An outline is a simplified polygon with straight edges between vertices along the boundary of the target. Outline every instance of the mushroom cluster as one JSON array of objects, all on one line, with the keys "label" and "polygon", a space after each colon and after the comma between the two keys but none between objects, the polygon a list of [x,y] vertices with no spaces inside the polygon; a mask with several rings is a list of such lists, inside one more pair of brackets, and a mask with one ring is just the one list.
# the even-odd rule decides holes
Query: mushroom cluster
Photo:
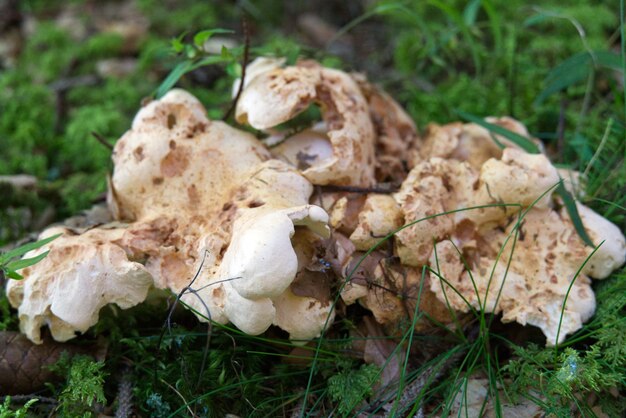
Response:
[{"label": "mushroom cluster", "polygon": [[[55,340],[66,341],[97,323],[100,308],[112,302],[124,309],[142,302],[152,288],[174,291],[203,321],[230,322],[248,334],[261,334],[272,324],[288,332],[294,341],[318,337],[334,316],[332,289],[339,289],[344,304],[359,303],[371,310],[378,323],[394,326],[420,312],[418,327],[427,327],[430,319],[446,324],[454,313],[478,310],[502,314],[503,320],[539,326],[552,345],[579,328],[593,314],[595,303],[589,277],[604,278],[626,261],[625,237],[617,227],[581,204],[577,206],[589,236],[601,246],[595,252],[581,241],[562,203],[551,194],[561,177],[544,154],[530,154],[500,136],[495,143],[490,132],[475,124],[430,125],[421,138],[412,120],[392,98],[361,76],[327,68],[308,60],[286,67],[283,60],[260,58],[250,65],[236,109],[236,120],[267,134],[263,140],[219,121],[208,120],[203,106],[190,94],[178,89],[140,109],[130,129],[116,144],[113,155],[114,170],[109,183],[108,206],[113,221],[87,228],[53,227],[42,235],[63,232],[63,236],[37,251],[51,251],[45,260],[22,271],[25,280],[7,284],[10,303],[18,309],[21,329],[33,342],[41,341],[40,328],[47,324]],[[319,106],[321,117],[303,129],[289,130],[284,126],[312,106]],[[514,119],[502,118],[488,121],[528,137],[527,129]]]}]

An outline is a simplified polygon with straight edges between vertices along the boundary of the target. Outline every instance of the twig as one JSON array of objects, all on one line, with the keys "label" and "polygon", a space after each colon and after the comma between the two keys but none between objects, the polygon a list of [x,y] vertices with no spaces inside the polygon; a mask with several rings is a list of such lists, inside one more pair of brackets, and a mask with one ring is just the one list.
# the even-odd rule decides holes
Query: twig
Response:
[{"label": "twig", "polygon": [[185,405],[191,416],[195,418],[197,416],[194,412],[189,405],[189,404],[181,393],[174,387],[166,381],[162,379],[160,379],[160,381],[170,388],[173,391],[181,398]]},{"label": "twig", "polygon": [[101,144],[111,151],[113,151],[113,145],[112,145],[101,135],[96,132],[91,132],[92,136]]},{"label": "twig", "polygon": [[[461,355],[464,351],[461,351],[447,358],[438,369],[434,366],[429,367],[419,376],[404,388],[401,396],[398,400],[396,408],[391,407],[384,416],[384,418],[392,417],[392,412],[395,414],[406,409],[419,398],[425,387],[440,378],[448,369]],[[417,417],[424,417],[423,404],[420,404],[416,414]],[[388,404],[393,404],[394,400],[391,400]]]},{"label": "twig", "polygon": [[380,186],[374,187],[343,186],[331,185],[321,186],[322,192],[338,192],[361,193],[373,193],[388,194],[396,192],[398,188],[397,186],[392,184],[386,183],[381,183]]},{"label": "twig", "polygon": [[227,120],[233,112],[243,90],[244,84],[245,83],[246,69],[248,64],[249,58],[250,37],[246,18],[245,17],[242,19],[242,23],[244,35],[244,52],[242,68],[242,72],[241,79],[239,84],[237,93],[231,104],[231,105],[222,118],[222,120]]}]

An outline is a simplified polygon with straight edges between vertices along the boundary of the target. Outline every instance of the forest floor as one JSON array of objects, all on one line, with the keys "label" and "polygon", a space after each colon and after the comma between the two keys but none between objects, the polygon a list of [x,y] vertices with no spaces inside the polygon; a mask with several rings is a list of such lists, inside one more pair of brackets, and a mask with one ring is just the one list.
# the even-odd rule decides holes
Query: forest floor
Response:
[{"label": "forest floor", "polygon": [[[0,179],[0,250],[32,241],[43,228],[104,202],[111,164],[111,146],[127,131],[141,103],[155,94],[178,64],[193,59],[188,53],[196,34],[219,27],[233,32],[214,35],[211,41],[226,47],[223,63],[200,66],[175,78],[176,85],[193,93],[205,105],[210,119],[221,119],[230,107],[233,81],[240,76],[246,42],[250,44],[249,59],[265,55],[285,57],[291,64],[300,58],[314,59],[326,66],[363,73],[400,103],[422,131],[429,125],[489,116],[513,116],[545,145],[545,153],[555,165],[584,173],[584,189],[576,198],[626,231],[626,61],[624,49],[624,4],[588,0],[565,6],[558,0],[535,2],[511,0],[503,6],[492,0],[450,1],[230,1],[156,0],[96,1],[0,0],[0,176],[25,175],[19,184]],[[557,347],[545,347],[545,338],[536,328],[501,323],[498,316],[479,315],[453,331],[444,326],[398,338],[386,337],[382,328],[366,320],[367,311],[355,305],[342,313],[322,338],[303,347],[292,345],[283,332],[273,329],[255,338],[228,326],[213,326],[209,345],[206,326],[179,306],[173,314],[174,328],[164,328],[173,295],[165,302],[125,310],[103,308],[98,324],[72,343],[77,352],[89,354],[58,360],[48,381],[0,403],[0,417],[27,416],[383,416],[623,416],[626,412],[626,271],[623,267],[604,280],[594,282],[597,305],[595,316]],[[376,340],[379,353],[406,352],[399,382],[385,381],[380,362],[365,355],[354,333],[365,328],[366,339]],[[2,292],[0,303],[0,363],[15,342],[19,319]],[[384,385],[390,385],[398,396],[390,399]],[[45,349],[58,352],[57,345]]]}]

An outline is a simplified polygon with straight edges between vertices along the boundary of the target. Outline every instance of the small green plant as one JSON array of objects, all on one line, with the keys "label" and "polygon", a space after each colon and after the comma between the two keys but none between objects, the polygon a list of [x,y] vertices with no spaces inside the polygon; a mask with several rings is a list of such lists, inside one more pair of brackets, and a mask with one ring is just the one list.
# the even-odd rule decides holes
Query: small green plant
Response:
[{"label": "small green plant", "polygon": [[358,405],[361,400],[372,394],[372,386],[376,381],[380,371],[375,365],[371,364],[367,365],[363,364],[360,368],[354,369],[352,361],[339,361],[339,372],[328,379],[328,391],[332,400],[338,403],[337,410],[342,415],[348,415],[354,407]]},{"label": "small green plant", "polygon": [[65,417],[90,417],[94,415],[94,403],[106,403],[106,398],[104,394],[104,383],[106,374],[103,369],[105,365],[103,362],[94,361],[92,358],[85,356],[76,356],[70,359],[67,355],[63,355],[61,358],[52,368],[58,374],[67,376],[65,386],[58,397],[58,411]]},{"label": "small green plant", "polygon": [[14,260],[28,252],[39,248],[49,243],[60,236],[62,234],[57,234],[42,240],[20,246],[3,254],[0,254],[0,275],[4,275],[10,279],[19,280],[23,278],[17,271],[18,270],[34,265],[46,257],[48,253],[48,250],[36,256],[18,260]]},{"label": "small green plant", "polygon": [[11,409],[10,405],[11,403],[11,397],[7,396],[5,399],[3,404],[0,404],[0,418],[25,418],[29,409],[32,405],[38,401],[38,399],[32,399],[30,400],[20,408],[16,410]]},{"label": "small green plant", "polygon": [[227,64],[227,73],[232,74],[241,74],[241,68],[231,50],[223,46],[219,55],[207,52],[204,47],[205,43],[212,37],[217,34],[223,34],[232,33],[232,30],[218,29],[204,30],[195,34],[191,43],[187,43],[183,42],[186,32],[171,41],[171,47],[173,52],[184,57],[184,60],[176,65],[158,88],[155,94],[156,98],[160,98],[177,83],[182,76],[194,70],[204,66],[216,64]]}]

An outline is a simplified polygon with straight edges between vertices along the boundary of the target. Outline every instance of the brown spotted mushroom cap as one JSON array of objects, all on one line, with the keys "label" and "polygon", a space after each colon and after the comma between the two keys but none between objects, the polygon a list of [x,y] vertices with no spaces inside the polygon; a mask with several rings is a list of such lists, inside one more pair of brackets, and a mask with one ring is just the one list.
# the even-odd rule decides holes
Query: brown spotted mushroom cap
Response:
[{"label": "brown spotted mushroom cap", "polygon": [[[310,166],[302,170],[303,175],[314,184],[323,185],[327,184],[368,186],[374,182],[374,148],[375,134],[369,115],[368,105],[357,84],[349,75],[341,71],[325,68],[314,62],[303,62],[296,65],[263,72],[250,81],[244,89],[237,104],[236,117],[238,122],[248,124],[257,129],[266,129],[275,127],[293,118],[315,103],[320,106],[327,131],[321,141],[317,139],[312,149],[310,140],[296,136],[296,140],[308,149],[301,152],[314,152],[310,157]],[[291,149],[291,153],[298,154]]]},{"label": "brown spotted mushroom cap", "polygon": [[47,325],[56,341],[66,341],[87,330],[97,322],[101,308],[108,304],[115,304],[123,309],[127,309],[144,301],[153,282],[150,274],[143,265],[130,259],[128,254],[114,242],[124,234],[124,229],[92,229],[80,235],[61,227],[54,227],[47,230],[41,235],[40,239],[59,233],[63,235],[44,247],[28,253],[24,257],[32,257],[49,250],[49,254],[40,262],[21,271],[24,277],[21,281],[10,280],[7,285],[7,296],[12,306],[18,309],[21,330],[31,340],[36,343],[42,343],[40,327]]},{"label": "brown spotted mushroom cap", "polygon": [[[556,211],[549,208],[532,208],[524,217],[516,238],[513,231],[518,223],[514,221],[504,230],[494,229],[484,235],[480,245],[473,241],[464,242],[457,240],[438,242],[429,264],[434,270],[431,289],[442,302],[447,301],[454,310],[466,312],[472,307],[488,312],[501,313],[504,322],[512,321],[538,326],[547,337],[547,344],[553,345],[577,330],[594,314],[595,300],[589,276],[604,277],[622,264],[626,255],[623,236],[615,226],[602,218],[604,228],[593,223],[599,220],[588,213],[589,209],[579,205],[585,227],[594,240],[602,239],[609,243],[604,251],[591,258],[578,276],[576,274],[593,250],[582,242],[565,210]],[[472,272],[467,271],[459,254],[463,254]],[[564,302],[565,307],[560,332],[559,324]],[[445,279],[455,290],[450,289],[440,278]]]}]

